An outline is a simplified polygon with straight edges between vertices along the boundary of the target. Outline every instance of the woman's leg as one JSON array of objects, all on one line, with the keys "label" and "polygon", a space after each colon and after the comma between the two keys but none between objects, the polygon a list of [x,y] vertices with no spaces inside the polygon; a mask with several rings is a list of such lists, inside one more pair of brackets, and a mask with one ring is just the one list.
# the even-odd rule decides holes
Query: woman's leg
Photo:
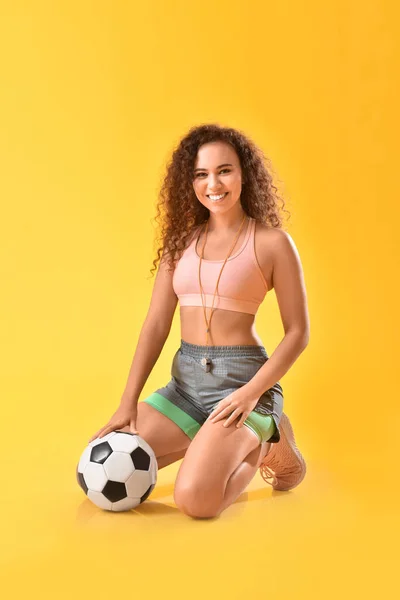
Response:
[{"label": "woman's leg", "polygon": [[268,442],[263,442],[246,456],[245,460],[237,467],[228,480],[225,490],[224,498],[220,510],[219,514],[234,502],[246,488],[255,475],[261,463],[269,451],[272,444]]},{"label": "woman's leg", "polygon": [[[254,477],[261,463],[271,448],[271,443],[265,441],[247,455],[245,459],[232,474],[229,479],[226,488],[223,502],[221,506],[220,513],[234,502],[246,488]],[[185,449],[165,455],[166,456],[157,457],[158,469],[161,469],[183,458],[187,451],[187,447]]]},{"label": "woman's leg", "polygon": [[174,452],[168,454],[163,456],[157,457],[158,469],[161,469],[178,460],[179,460],[185,456],[187,449],[186,447],[185,449]]}]

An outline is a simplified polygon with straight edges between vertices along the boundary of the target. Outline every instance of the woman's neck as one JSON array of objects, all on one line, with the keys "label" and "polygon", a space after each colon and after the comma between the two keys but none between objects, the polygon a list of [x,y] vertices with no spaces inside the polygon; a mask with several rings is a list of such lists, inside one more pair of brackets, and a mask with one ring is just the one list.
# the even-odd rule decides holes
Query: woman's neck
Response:
[{"label": "woman's neck", "polygon": [[237,232],[242,222],[246,217],[246,214],[240,206],[240,209],[234,213],[219,214],[217,215],[210,213],[209,219],[208,230],[209,233],[215,233],[219,235],[229,234],[233,232]]}]

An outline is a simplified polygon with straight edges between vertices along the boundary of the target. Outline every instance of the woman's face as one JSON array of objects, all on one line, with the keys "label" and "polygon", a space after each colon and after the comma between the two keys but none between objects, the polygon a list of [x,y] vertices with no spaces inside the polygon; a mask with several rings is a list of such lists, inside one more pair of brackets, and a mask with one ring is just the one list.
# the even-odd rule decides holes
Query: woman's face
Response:
[{"label": "woman's face", "polygon": [[[198,199],[206,208],[213,212],[223,212],[227,211],[240,201],[240,197],[242,184],[242,174],[239,159],[233,147],[229,144],[220,141],[204,144],[199,148],[195,163],[194,170],[193,188]],[[224,196],[221,200],[209,198],[223,194]]]}]

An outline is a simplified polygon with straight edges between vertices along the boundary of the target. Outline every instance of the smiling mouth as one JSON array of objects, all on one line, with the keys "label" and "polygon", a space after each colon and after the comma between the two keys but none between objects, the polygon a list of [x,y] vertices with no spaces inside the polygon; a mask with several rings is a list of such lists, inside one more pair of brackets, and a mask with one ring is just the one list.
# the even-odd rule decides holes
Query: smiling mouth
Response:
[{"label": "smiling mouth", "polygon": [[219,202],[221,201],[227,196],[228,192],[227,192],[223,194],[222,197],[215,199],[213,199],[209,196],[222,196],[219,194],[215,194],[207,195],[211,202]]}]

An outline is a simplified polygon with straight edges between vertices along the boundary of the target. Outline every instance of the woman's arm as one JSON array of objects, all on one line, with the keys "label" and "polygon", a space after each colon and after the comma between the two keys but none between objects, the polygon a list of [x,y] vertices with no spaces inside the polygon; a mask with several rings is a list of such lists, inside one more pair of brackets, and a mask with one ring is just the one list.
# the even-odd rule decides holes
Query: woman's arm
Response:
[{"label": "woman's arm", "polygon": [[178,299],[172,287],[172,281],[173,271],[168,272],[165,262],[162,257],[155,280],[149,309],[140,333],[136,349],[121,402],[121,404],[130,405],[137,403],[141,392],[152,370],[158,359],[167,338],[169,334]]},{"label": "woman's arm", "polygon": [[285,332],[285,336],[267,361],[250,381],[244,387],[243,391],[255,397],[259,397],[281,379],[293,364],[308,344],[310,327],[305,284],[302,266],[298,251],[290,235],[282,229],[269,230],[265,247],[272,256],[273,264],[272,279],[278,303],[283,326]]}]

